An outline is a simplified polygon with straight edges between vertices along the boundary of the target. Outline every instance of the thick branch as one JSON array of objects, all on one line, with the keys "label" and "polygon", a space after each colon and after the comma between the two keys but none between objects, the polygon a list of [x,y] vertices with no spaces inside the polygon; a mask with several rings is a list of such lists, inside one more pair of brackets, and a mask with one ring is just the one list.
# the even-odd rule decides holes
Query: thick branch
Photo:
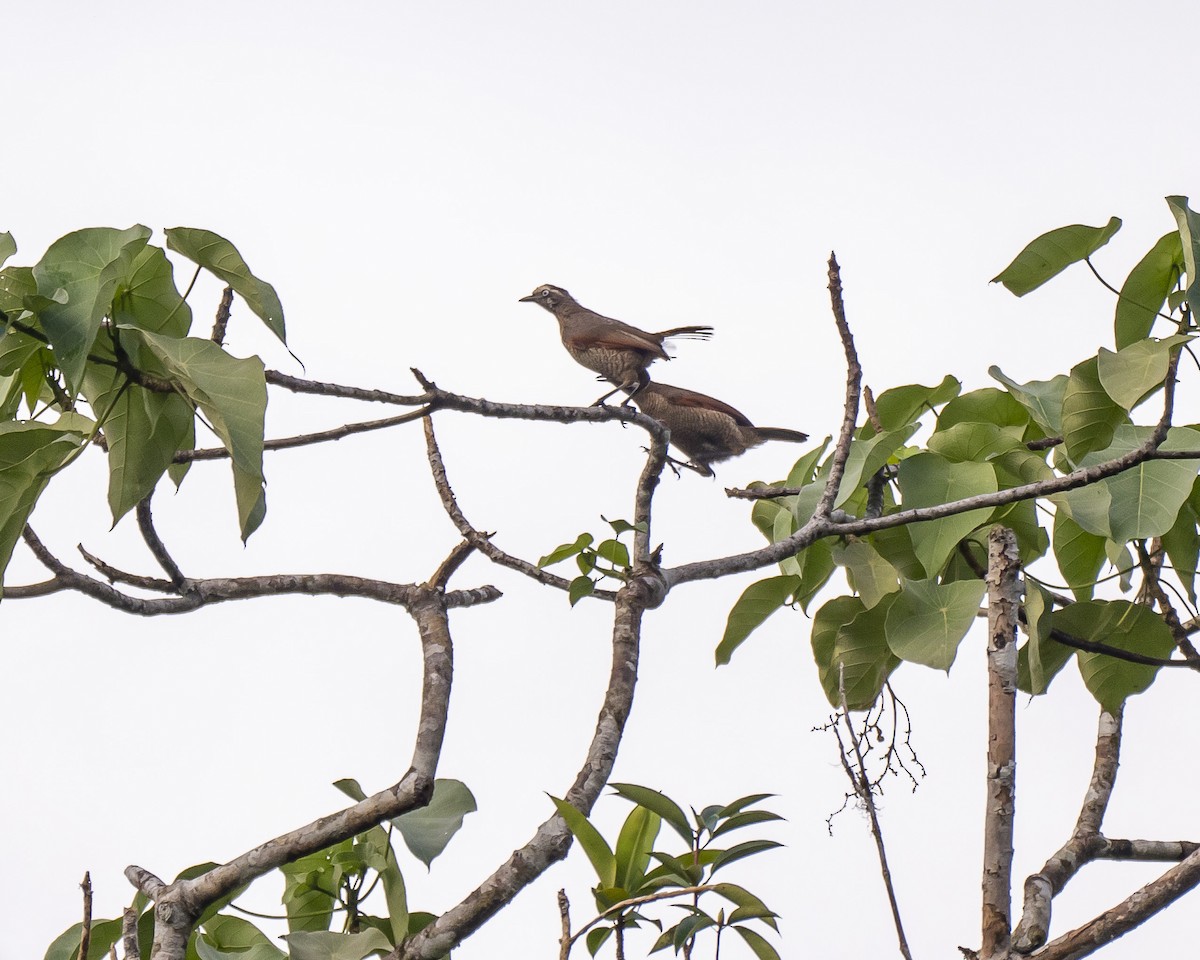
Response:
[{"label": "thick branch", "polygon": [[987,794],[984,829],[984,855],[982,885],[982,935],[981,960],[995,960],[1007,956],[1009,950],[1015,794],[1015,706],[1017,671],[1017,615],[1021,597],[1020,564],[1015,536],[1011,530],[997,525],[990,531],[988,539],[988,715]]},{"label": "thick branch", "polygon": [[[407,607],[420,632],[424,665],[422,699],[411,766],[400,782],[342,811],[323,818],[267,842],[193,879],[177,881],[164,888],[159,881],[153,884],[156,914],[154,960],[183,960],[189,933],[202,910],[226,894],[282,865],[350,838],[385,820],[426,805],[433,793],[436,769],[444,737],[452,678],[453,656],[445,599],[439,588],[424,587]],[[145,872],[132,866],[126,875],[146,893]]]},{"label": "thick branch", "polygon": [[1196,850],[1180,863],[1155,880],[1145,885],[1128,898],[1087,923],[1029,955],[1030,960],[1078,960],[1089,955],[1138,926],[1200,884],[1200,850]]},{"label": "thick branch", "polygon": [[[461,902],[389,954],[387,960],[431,960],[444,955],[510,902],[520,891],[567,854],[572,837],[562,818],[556,814],[540,825],[532,838]],[[613,655],[609,683],[591,744],[583,764],[565,799],[582,812],[588,813],[609,778],[632,705],[637,674],[642,614],[649,598],[639,580],[634,579],[618,592],[614,610]]]}]

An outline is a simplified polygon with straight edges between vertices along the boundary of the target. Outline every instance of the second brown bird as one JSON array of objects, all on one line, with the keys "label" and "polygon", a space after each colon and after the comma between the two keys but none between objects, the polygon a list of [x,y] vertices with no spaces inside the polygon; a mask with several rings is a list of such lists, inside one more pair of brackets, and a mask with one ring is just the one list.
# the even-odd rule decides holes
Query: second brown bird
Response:
[{"label": "second brown bird", "polygon": [[663,424],[671,431],[670,443],[691,459],[689,466],[705,476],[714,476],[710,464],[733,458],[769,440],[801,442],[807,439],[807,434],[786,428],[757,427],[741,412],[717,399],[694,391],[651,380],[643,371],[639,389],[631,395],[633,402],[647,415]]},{"label": "second brown bird", "polygon": [[656,359],[670,360],[663,344],[668,337],[707,339],[713,333],[710,326],[683,326],[657,332],[647,332],[618,320],[601,315],[581,305],[563,288],[544,283],[519,301],[535,303],[552,313],[558,321],[563,345],[576,361],[616,386],[594,403],[598,406],[621,389],[635,395],[647,367]]}]

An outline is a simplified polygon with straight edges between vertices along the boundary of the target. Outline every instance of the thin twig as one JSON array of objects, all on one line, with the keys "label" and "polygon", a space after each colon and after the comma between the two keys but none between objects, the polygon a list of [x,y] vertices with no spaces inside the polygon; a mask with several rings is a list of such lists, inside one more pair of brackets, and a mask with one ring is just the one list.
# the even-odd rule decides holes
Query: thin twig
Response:
[{"label": "thin twig", "polygon": [[80,886],[83,893],[83,917],[80,944],[77,956],[79,960],[87,960],[90,943],[92,920],[93,892],[89,872],[85,872],[83,880]]},{"label": "thin twig", "polygon": [[234,289],[230,286],[225,286],[218,307],[211,334],[211,340],[219,346],[223,345],[231,312],[234,295]]},{"label": "thin twig", "polygon": [[169,577],[172,585],[177,588],[185,582],[186,578],[170,554],[154,526],[151,508],[152,492],[137,504],[136,513],[140,532],[152,555]]}]

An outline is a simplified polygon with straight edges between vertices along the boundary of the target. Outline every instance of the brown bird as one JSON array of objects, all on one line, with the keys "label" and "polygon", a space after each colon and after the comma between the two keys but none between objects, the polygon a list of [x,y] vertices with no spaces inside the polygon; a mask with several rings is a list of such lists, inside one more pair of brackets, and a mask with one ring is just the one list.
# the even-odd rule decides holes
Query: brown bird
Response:
[{"label": "brown bird", "polygon": [[757,427],[741,412],[717,399],[694,391],[651,380],[643,371],[639,389],[631,395],[633,401],[645,414],[658,421],[670,430],[670,442],[692,460],[686,465],[705,476],[715,476],[709,464],[733,458],[769,440],[801,442],[807,439],[807,434],[786,428]]},{"label": "brown bird", "polygon": [[670,360],[662,344],[669,336],[705,340],[713,334],[710,326],[684,326],[658,332],[647,332],[615,319],[603,316],[581,305],[564,289],[546,283],[518,301],[536,303],[552,313],[558,321],[563,345],[576,361],[615,385],[614,389],[597,400],[594,405],[601,405],[621,389],[633,396],[637,391],[647,367],[656,359]]}]

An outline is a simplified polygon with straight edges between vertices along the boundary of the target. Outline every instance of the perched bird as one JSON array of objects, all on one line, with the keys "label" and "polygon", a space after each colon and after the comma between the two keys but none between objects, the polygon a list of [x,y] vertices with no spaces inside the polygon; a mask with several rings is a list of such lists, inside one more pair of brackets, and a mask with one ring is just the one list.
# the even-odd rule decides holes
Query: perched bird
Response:
[{"label": "perched bird", "polygon": [[710,326],[684,326],[658,332],[647,332],[615,319],[603,316],[580,305],[565,289],[547,284],[539,287],[518,302],[536,303],[552,313],[558,321],[563,345],[576,361],[615,385],[614,389],[597,400],[594,405],[599,405],[622,389],[631,396],[636,393],[646,368],[656,359],[670,360],[663,346],[664,340],[670,337],[706,339],[713,334]]},{"label": "perched bird", "polygon": [[670,430],[670,443],[692,460],[686,465],[705,476],[715,476],[709,464],[733,458],[769,440],[801,442],[807,439],[807,434],[786,428],[757,427],[741,412],[717,399],[694,391],[651,380],[643,371],[638,390],[631,395],[633,401],[645,414],[658,421]]}]

